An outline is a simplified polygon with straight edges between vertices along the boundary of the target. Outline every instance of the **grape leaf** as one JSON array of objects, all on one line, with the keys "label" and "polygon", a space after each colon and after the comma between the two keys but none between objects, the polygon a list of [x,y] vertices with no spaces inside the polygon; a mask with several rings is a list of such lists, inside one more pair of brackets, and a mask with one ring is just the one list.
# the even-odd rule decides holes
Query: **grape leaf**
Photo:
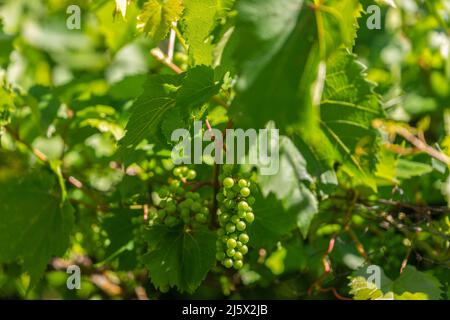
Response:
[{"label": "grape leaf", "polygon": [[135,102],[131,111],[131,116],[127,124],[125,136],[119,141],[120,147],[119,154],[135,147],[145,138],[155,134],[165,114],[170,110],[175,107],[176,102],[175,97],[176,90],[172,86],[178,86],[181,80],[181,76],[163,75],[165,76],[155,75],[150,75],[144,85],[144,92]]},{"label": "grape leaf", "polygon": [[181,228],[170,228],[163,226],[154,226],[149,231],[147,237],[151,251],[143,257],[143,261],[147,266],[149,270],[151,279],[156,288],[160,288],[177,287],[180,292],[185,292],[192,293],[201,283],[210,269],[214,266],[216,247],[215,245],[216,237],[215,233],[203,227],[199,227],[188,231]]},{"label": "grape leaf", "polygon": [[[296,123],[301,119],[308,117],[307,106],[301,103],[307,98],[301,92],[310,92],[310,83],[301,84],[310,81],[311,73],[313,79],[318,61],[311,53],[314,47],[316,30],[313,11],[305,5],[303,0],[245,0],[237,3],[238,16],[235,28],[228,47],[232,48],[239,76],[237,84],[237,97],[232,110],[239,125],[246,127],[262,128],[268,121],[274,120],[278,127],[283,128],[288,124]],[[308,87],[302,91],[300,87]]]},{"label": "grape leaf", "polygon": [[295,212],[297,224],[303,236],[306,237],[308,233],[309,227],[313,218],[318,211],[318,204],[315,195],[305,186],[304,182],[312,182],[312,178],[306,170],[306,161],[292,142],[291,140],[283,136],[280,139],[280,160],[278,172],[272,175],[261,175],[258,181],[262,192],[266,197],[270,194],[274,194],[278,200],[282,203],[285,210]]},{"label": "grape leaf", "polygon": [[[421,272],[412,266],[406,266],[400,276],[394,281],[389,279],[381,268],[377,266],[365,266],[355,271],[350,277],[350,281],[349,285],[351,289],[350,292],[356,300],[360,300],[397,299],[402,300],[406,299],[423,300],[431,299],[436,300],[441,298],[442,292],[441,285],[438,279],[427,273]],[[378,285],[376,279],[379,275],[379,280]],[[374,268],[369,271],[368,267]],[[376,270],[379,270],[379,274],[377,274]]]},{"label": "grape leaf", "polygon": [[[349,164],[366,177],[365,173],[374,171],[377,162],[376,153],[378,149],[378,133],[372,126],[372,120],[379,118],[383,118],[384,114],[376,95],[373,90],[374,85],[365,80],[364,66],[356,61],[355,56],[342,51],[330,57],[327,76],[325,82],[322,100],[320,106],[321,126],[330,143],[334,146],[341,160]],[[322,144],[315,147],[320,148]]]},{"label": "grape leaf", "polygon": [[30,274],[33,284],[38,280],[52,256],[62,256],[69,245],[69,237],[74,223],[73,208],[66,202],[61,202],[61,195],[58,189],[58,185],[53,176],[41,173],[34,173],[18,180],[0,182],[0,262],[15,261],[19,258],[23,260],[24,269]]},{"label": "grape leaf", "polygon": [[155,134],[159,133],[160,125],[163,124],[163,130],[167,137],[171,128],[175,130],[174,125],[179,125],[180,121],[172,121],[174,115],[181,114],[181,120],[188,120],[194,109],[202,106],[214,96],[218,91],[220,87],[220,83],[214,81],[214,72],[211,68],[204,66],[198,66],[183,74],[177,75],[153,75],[148,77],[147,81],[144,85],[144,92],[135,103],[131,112],[131,116],[126,128],[126,132],[124,137],[120,142],[120,147],[119,154],[123,155],[128,151],[139,144],[143,139],[148,137],[152,138]]},{"label": "grape leaf", "polygon": [[280,238],[292,231],[296,226],[296,217],[295,212],[285,210],[282,203],[275,195],[271,193],[266,197],[260,194],[255,195],[256,200],[254,205],[252,206],[255,213],[255,221],[248,229],[248,233],[251,239],[249,245],[255,248],[266,248],[268,249],[274,247]]},{"label": "grape leaf", "polygon": [[189,45],[189,55],[193,62],[193,65],[212,65],[213,47],[208,38],[215,22],[217,11],[217,0],[184,0],[185,10],[184,18],[185,30],[184,34]]},{"label": "grape leaf", "polygon": [[166,37],[171,27],[171,24],[179,20],[183,12],[183,0],[148,0],[144,5],[141,12],[137,18],[138,20],[137,28],[147,34],[154,40],[160,40]]}]

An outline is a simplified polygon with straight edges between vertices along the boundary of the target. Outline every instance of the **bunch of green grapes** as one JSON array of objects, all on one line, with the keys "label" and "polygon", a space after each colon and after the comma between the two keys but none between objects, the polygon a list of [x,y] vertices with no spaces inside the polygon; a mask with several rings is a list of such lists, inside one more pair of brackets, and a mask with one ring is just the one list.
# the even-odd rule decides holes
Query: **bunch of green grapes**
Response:
[{"label": "bunch of green grapes", "polygon": [[150,225],[159,224],[163,224],[169,227],[173,227],[182,223],[187,224],[199,223],[202,224],[207,224],[210,218],[209,201],[202,199],[199,193],[195,192],[187,191],[183,185],[184,184],[195,179],[197,175],[196,171],[185,166],[180,167],[176,167],[173,171],[174,178],[170,180],[169,186],[165,186],[161,188],[157,192],[161,200],[158,205],[155,215],[149,223]]},{"label": "bunch of green grapes", "polygon": [[249,236],[246,232],[247,226],[254,222],[255,217],[251,205],[255,203],[255,198],[251,196],[254,186],[246,176],[237,177],[232,174],[233,170],[231,166],[223,166],[223,174],[220,175],[221,187],[217,196],[217,200],[219,204],[219,208],[217,212],[220,227],[218,231],[217,251],[216,258],[227,268],[233,268],[237,270],[242,268],[244,264],[244,257],[248,252],[247,244],[249,240]]}]

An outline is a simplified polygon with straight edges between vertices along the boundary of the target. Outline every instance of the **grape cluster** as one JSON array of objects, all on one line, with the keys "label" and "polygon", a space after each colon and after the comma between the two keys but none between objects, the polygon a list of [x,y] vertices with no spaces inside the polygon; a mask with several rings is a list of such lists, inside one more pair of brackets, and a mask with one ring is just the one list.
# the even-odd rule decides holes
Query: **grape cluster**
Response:
[{"label": "grape cluster", "polygon": [[243,259],[248,250],[247,244],[249,240],[249,236],[246,232],[247,226],[254,222],[255,217],[251,205],[255,203],[255,198],[251,196],[252,190],[255,186],[245,176],[237,177],[232,175],[232,167],[228,166],[223,166],[223,175],[220,175],[221,187],[217,196],[217,200],[219,204],[219,208],[217,212],[220,227],[218,231],[217,251],[216,258],[227,268],[241,269],[244,263]]},{"label": "grape cluster", "polygon": [[160,199],[156,212],[156,216],[151,220],[150,224],[163,224],[169,227],[173,227],[182,223],[187,224],[191,224],[195,223],[206,224],[210,218],[209,202],[206,200],[202,200],[200,194],[196,192],[186,191],[183,184],[195,179],[197,175],[196,171],[184,166],[180,167],[176,167],[173,171],[174,178],[170,180],[169,186],[162,187],[158,192]]}]

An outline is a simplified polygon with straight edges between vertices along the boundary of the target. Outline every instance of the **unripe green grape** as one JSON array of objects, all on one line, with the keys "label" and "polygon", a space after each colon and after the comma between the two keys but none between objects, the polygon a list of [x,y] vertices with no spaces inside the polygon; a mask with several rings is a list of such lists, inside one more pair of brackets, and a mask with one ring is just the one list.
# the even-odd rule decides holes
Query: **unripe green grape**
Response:
[{"label": "unripe green grape", "polygon": [[201,205],[201,203],[200,205],[197,201],[195,204],[194,202],[191,206],[191,210],[194,212],[200,212],[202,208]]},{"label": "unripe green grape", "polygon": [[231,258],[232,256],[233,258],[236,253],[235,249],[227,249],[226,251],[226,255]]},{"label": "unripe green grape", "polygon": [[225,235],[225,229],[224,231],[221,227],[219,230],[218,228],[217,235],[220,237]]},{"label": "unripe green grape", "polygon": [[245,233],[241,233],[239,236],[239,241],[240,241],[244,244],[248,243],[249,239],[249,236]]},{"label": "unripe green grape", "polygon": [[189,170],[186,177],[189,180],[193,180],[195,179],[197,175],[196,171],[192,170]]},{"label": "unripe green grape", "polygon": [[159,210],[158,212],[158,216],[161,220],[165,218],[167,214],[168,213],[164,210]]},{"label": "unripe green grape", "polygon": [[180,187],[176,189],[175,194],[178,196],[183,196],[185,193],[185,189],[182,187]]},{"label": "unripe green grape", "polygon": [[228,189],[232,188],[234,184],[234,180],[232,178],[228,177],[223,180],[223,186]]},{"label": "unripe green grape", "polygon": [[178,224],[178,219],[172,216],[170,216],[166,218],[165,223],[167,226],[172,227]]},{"label": "unripe green grape", "polygon": [[245,179],[240,179],[238,183],[239,187],[242,188],[247,187],[248,183]]},{"label": "unripe green grape", "polygon": [[177,209],[175,204],[171,202],[172,203],[167,204],[166,211],[170,214],[175,212],[176,210]]},{"label": "unripe green grape", "polygon": [[219,202],[223,202],[225,199],[225,197],[222,193],[218,193],[216,197],[216,200]]},{"label": "unripe green grape", "polygon": [[239,251],[237,251],[233,257],[235,260],[242,260],[243,258],[243,254]]},{"label": "unripe green grape", "polygon": [[221,237],[222,243],[226,244],[229,238],[229,237],[225,235]]},{"label": "unripe green grape", "polygon": [[185,176],[186,175],[187,175],[189,169],[187,168],[189,167],[183,166],[181,169],[181,174]]},{"label": "unripe green grape", "polygon": [[203,214],[207,216],[207,214],[208,216],[210,212],[209,208],[206,207],[202,207],[201,212]]},{"label": "unripe green grape", "polygon": [[236,223],[236,229],[239,231],[244,231],[246,228],[246,223],[242,221],[238,221],[240,222]]},{"label": "unripe green grape", "polygon": [[236,270],[240,270],[243,266],[243,261],[241,260],[236,260],[233,262],[233,266]]},{"label": "unripe green grape", "polygon": [[248,253],[248,249],[247,245],[242,245],[238,250],[244,255]]},{"label": "unripe green grape", "polygon": [[233,239],[237,241],[238,239],[238,235],[236,233],[232,233],[228,235],[228,239],[229,238]]},{"label": "unripe green grape", "polygon": [[230,218],[229,214],[223,213],[225,214],[220,215],[219,218],[219,222],[223,224],[225,224]]},{"label": "unripe green grape", "polygon": [[225,201],[225,207],[228,209],[233,209],[235,205],[234,201],[230,199],[229,199]]},{"label": "unripe green grape", "polygon": [[239,216],[235,215],[233,215],[230,220],[232,223],[237,224],[240,220]]},{"label": "unripe green grape", "polygon": [[236,246],[237,245],[236,240],[230,238],[230,239],[227,240],[227,247],[230,249],[234,249]]},{"label": "unripe green grape", "polygon": [[249,188],[245,187],[241,189],[240,192],[241,196],[246,197],[248,197],[250,194],[251,193]]},{"label": "unripe green grape", "polygon": [[226,256],[224,252],[217,252],[216,254],[216,258],[219,262],[220,261],[224,260]]},{"label": "unripe green grape", "polygon": [[167,201],[165,200],[161,200],[159,204],[160,209],[161,208],[165,208],[167,205]]},{"label": "unripe green grape", "polygon": [[228,258],[227,258],[223,260],[222,264],[227,268],[229,268],[233,267],[234,263],[232,259]]},{"label": "unripe green grape", "polygon": [[239,218],[243,219],[243,217],[244,219],[246,215],[246,211],[240,210],[238,210],[237,214]]},{"label": "unripe green grape", "polygon": [[183,217],[189,218],[190,216],[190,210],[186,208],[182,208],[180,211],[180,215],[183,219]]},{"label": "unripe green grape", "polygon": [[249,207],[248,203],[244,201],[242,201],[238,203],[238,210],[244,211],[248,211]]},{"label": "unripe green grape", "polygon": [[207,217],[204,215],[200,213],[199,213],[195,215],[195,218],[197,222],[202,223],[206,223],[207,221]]},{"label": "unripe green grape", "polygon": [[166,198],[169,194],[169,190],[166,188],[162,188],[158,193],[159,197],[162,198]]},{"label": "unripe green grape", "polygon": [[193,196],[193,200],[199,200],[201,197],[199,193],[194,193]]},{"label": "unripe green grape", "polygon": [[226,197],[226,198],[231,200],[235,198],[236,197],[236,193],[232,191],[228,191]]},{"label": "unripe green grape", "polygon": [[233,192],[237,194],[238,192],[239,194],[240,188],[238,184],[237,184],[235,184],[231,189]]},{"label": "unripe green grape", "polygon": [[255,202],[255,198],[252,196],[251,196],[247,198],[247,202],[251,205],[253,205]]},{"label": "unripe green grape", "polygon": [[236,248],[240,249],[243,245],[241,241],[237,240],[239,241],[236,241]]},{"label": "unripe green grape", "polygon": [[177,177],[178,177],[180,176],[182,172],[181,168],[178,167],[173,170],[173,175]]},{"label": "unripe green grape", "polygon": [[253,213],[254,212],[247,212],[245,218],[245,219],[248,223],[252,223],[254,221],[255,217]]},{"label": "unripe green grape", "polygon": [[233,224],[229,223],[226,226],[226,230],[228,233],[232,233],[235,232],[236,228],[237,227]]}]

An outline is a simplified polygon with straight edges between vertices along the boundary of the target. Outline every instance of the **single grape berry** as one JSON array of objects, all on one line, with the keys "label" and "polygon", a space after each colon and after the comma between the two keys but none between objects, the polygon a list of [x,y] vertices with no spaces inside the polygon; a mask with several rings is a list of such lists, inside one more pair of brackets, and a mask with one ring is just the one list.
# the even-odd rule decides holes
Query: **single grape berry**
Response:
[{"label": "single grape berry", "polygon": [[226,256],[224,252],[217,252],[216,255],[216,259],[219,261],[223,261],[221,260],[225,259]]},{"label": "single grape berry", "polygon": [[248,253],[248,249],[247,245],[242,245],[239,249],[240,252],[244,255]]},{"label": "single grape berry", "polygon": [[244,179],[240,179],[238,183],[239,187],[242,188],[247,187],[248,184],[246,180]]},{"label": "single grape berry", "polygon": [[235,249],[228,249],[227,248],[226,253],[228,257],[234,257],[234,256],[236,253]]},{"label": "single grape berry", "polygon": [[192,170],[189,170],[186,177],[189,180],[193,180],[195,179],[197,175],[196,171]]},{"label": "single grape berry", "polygon": [[245,219],[248,223],[252,223],[254,221],[255,217],[253,213],[254,212],[247,212],[245,218]]},{"label": "single grape berry", "polygon": [[238,210],[244,211],[248,211],[249,207],[248,203],[244,201],[242,201],[238,203]]},{"label": "single grape berry", "polygon": [[226,226],[226,230],[228,233],[232,233],[236,230],[236,226],[234,224],[228,223]]},{"label": "single grape berry", "polygon": [[243,254],[239,251],[237,251],[233,257],[235,260],[242,260],[243,258]]},{"label": "single grape berry", "polygon": [[240,194],[244,197],[248,197],[250,194],[251,193],[249,188],[247,187],[245,187],[240,190]]},{"label": "single grape berry", "polygon": [[249,239],[249,236],[245,233],[243,233],[239,235],[239,241],[240,241],[244,244],[248,243]]},{"label": "single grape berry", "polygon": [[236,270],[240,270],[243,266],[243,261],[241,260],[236,260],[235,262],[234,260],[233,266]]},{"label": "single grape berry", "polygon": [[227,247],[230,249],[234,249],[237,245],[237,244],[236,240],[235,240],[231,238],[227,240]]},{"label": "single grape berry", "polygon": [[223,264],[226,268],[230,268],[233,267],[234,264],[232,259],[228,258],[226,259],[224,259],[222,263],[223,263]]},{"label": "single grape berry", "polygon": [[223,180],[223,186],[228,189],[232,188],[234,184],[234,180],[232,178],[228,177]]},{"label": "single grape berry", "polygon": [[236,229],[239,231],[244,231],[246,229],[246,225],[245,222],[241,221],[240,220],[237,224],[236,222]]}]

